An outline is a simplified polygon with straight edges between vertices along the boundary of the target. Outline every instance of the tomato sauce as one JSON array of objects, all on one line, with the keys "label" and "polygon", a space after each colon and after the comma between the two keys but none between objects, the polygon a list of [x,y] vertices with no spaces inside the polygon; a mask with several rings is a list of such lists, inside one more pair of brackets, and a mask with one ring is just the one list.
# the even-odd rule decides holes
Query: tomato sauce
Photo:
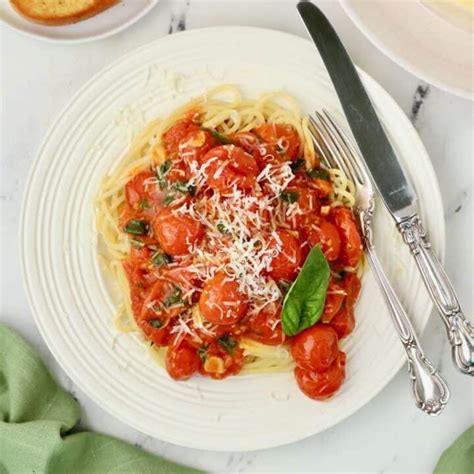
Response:
[{"label": "tomato sauce", "polygon": [[[330,197],[332,184],[324,170],[308,170],[302,156],[302,144],[293,126],[282,124],[263,124],[246,133],[226,135],[202,127],[197,113],[177,122],[164,133],[162,141],[167,157],[160,165],[132,175],[125,187],[125,202],[121,215],[120,227],[129,237],[131,249],[123,264],[129,283],[134,318],[148,340],[157,346],[167,346],[166,369],[174,380],[185,380],[197,373],[219,379],[239,373],[246,361],[246,355],[238,343],[243,337],[268,345],[289,344],[296,364],[295,377],[302,391],[312,399],[328,398],[338,389],[345,377],[345,354],[338,350],[338,341],[354,329],[354,306],[361,286],[355,273],[345,273],[344,268],[357,266],[362,256],[361,240],[352,212],[345,207],[331,207]],[[291,339],[283,333],[280,317],[285,292],[297,276],[310,250],[319,244],[333,272],[321,321]]]}]

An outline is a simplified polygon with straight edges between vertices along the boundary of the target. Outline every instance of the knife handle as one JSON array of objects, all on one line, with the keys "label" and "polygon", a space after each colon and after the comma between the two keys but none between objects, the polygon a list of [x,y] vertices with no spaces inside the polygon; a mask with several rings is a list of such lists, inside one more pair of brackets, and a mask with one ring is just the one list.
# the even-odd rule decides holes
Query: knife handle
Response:
[{"label": "knife handle", "polygon": [[425,284],[446,326],[454,363],[463,373],[474,376],[474,327],[470,321],[466,319],[462,311],[454,289],[442,266],[431,249],[431,245],[418,214],[416,214],[399,222],[398,226],[405,242],[409,247],[415,259]]},{"label": "knife handle", "polygon": [[408,363],[408,369],[412,383],[412,389],[417,407],[430,415],[439,415],[449,400],[449,390],[444,380],[430,361],[426,358],[418,340],[416,333],[401,303],[386,276],[373,244],[371,225],[371,220],[373,209],[373,204],[371,209],[359,211],[363,232],[363,239],[369,262],[381,289],[392,319],[393,323],[406,352]]}]

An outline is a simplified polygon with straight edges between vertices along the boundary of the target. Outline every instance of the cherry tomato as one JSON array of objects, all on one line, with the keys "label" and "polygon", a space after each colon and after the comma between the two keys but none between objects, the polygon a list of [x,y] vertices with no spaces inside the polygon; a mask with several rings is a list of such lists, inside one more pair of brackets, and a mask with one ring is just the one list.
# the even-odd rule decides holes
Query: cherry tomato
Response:
[{"label": "cherry tomato", "polygon": [[201,363],[199,356],[195,348],[191,346],[185,341],[182,341],[178,344],[173,344],[168,347],[166,358],[166,368],[170,376],[175,380],[188,380],[194,373],[198,371]]},{"label": "cherry tomato", "polygon": [[359,295],[361,287],[361,283],[359,277],[354,273],[350,272],[345,275],[343,282],[344,287],[347,294],[346,305],[349,309],[353,309]]},{"label": "cherry tomato", "polygon": [[179,298],[181,291],[179,287],[173,283],[159,278],[145,294],[144,297],[142,310],[140,315],[140,319],[152,320],[159,319],[163,325],[169,319],[183,312],[186,306]]},{"label": "cherry tomato", "polygon": [[214,146],[216,145],[216,139],[207,131],[198,129],[190,132],[180,141],[178,147],[180,156],[188,161],[200,161],[203,156]]},{"label": "cherry tomato", "polygon": [[240,147],[248,153],[253,155],[258,149],[260,142],[256,135],[250,132],[246,132],[242,133],[239,133],[232,136],[232,140],[234,144]]},{"label": "cherry tomato", "polygon": [[292,234],[288,231],[284,230],[280,230],[276,232],[277,236],[272,236],[269,242],[269,247],[267,248],[274,250],[276,255],[272,258],[271,265],[270,276],[276,280],[292,280],[296,277],[299,270],[303,263],[303,254],[299,240]]},{"label": "cherry tomato", "polygon": [[153,318],[147,319],[142,319],[137,322],[138,325],[142,330],[147,338],[154,343],[158,347],[168,346],[171,342],[172,338],[171,330],[173,326],[171,322],[167,323],[165,327],[159,328],[154,326],[156,319],[156,315],[154,320]]},{"label": "cherry tomato", "polygon": [[299,137],[296,131],[292,126],[273,123],[267,123],[258,126],[254,129],[255,133],[267,143],[276,147],[278,153],[287,157],[288,159],[293,160],[299,155],[300,143]]},{"label": "cherry tomato", "polygon": [[342,207],[337,207],[332,210],[332,215],[333,221],[339,231],[342,243],[341,254],[340,259],[343,264],[352,267],[356,267],[362,255],[362,247],[361,238],[355,223],[352,213],[349,209]]},{"label": "cherry tomato", "polygon": [[212,279],[208,280],[205,284],[199,300],[199,308],[202,315],[206,320],[214,324],[223,325],[230,325],[235,323],[241,319],[245,314],[247,307],[246,297],[239,291],[239,286],[237,282],[228,278],[224,272],[218,272]]},{"label": "cherry tomato", "polygon": [[345,289],[339,284],[331,280],[328,287],[326,298],[325,305],[323,313],[321,317],[322,322],[327,323],[331,321],[336,314],[341,308],[344,301],[346,297],[346,293]]},{"label": "cherry tomato", "polygon": [[199,125],[195,124],[188,118],[177,121],[170,129],[168,129],[163,135],[162,140],[166,150],[168,153],[177,152],[178,150],[179,144],[190,132],[200,130]]},{"label": "cherry tomato", "polygon": [[234,186],[242,190],[250,190],[256,185],[256,178],[259,172],[259,168],[253,156],[247,153],[241,148],[234,145],[223,145],[211,149],[205,156],[203,160],[205,162],[207,179],[209,186],[223,192],[227,192],[232,190]]},{"label": "cherry tomato", "polygon": [[[213,341],[201,348],[203,356],[203,363],[200,368],[200,374],[216,379],[222,379],[230,375],[238,374],[245,362],[244,351],[239,347],[232,348],[227,350],[219,343],[219,339]],[[237,341],[231,334],[230,336],[232,340]]]},{"label": "cherry tomato", "polygon": [[173,208],[166,208],[158,214],[153,224],[155,235],[162,249],[170,255],[175,256],[184,255],[189,253],[189,248],[200,240],[204,234],[204,226],[199,222],[187,215],[173,215]]},{"label": "cherry tomato", "polygon": [[279,345],[285,343],[285,334],[283,333],[281,324],[279,323],[281,315],[281,306],[279,305],[277,309],[269,310],[264,309],[257,314],[250,317],[248,321],[248,328],[245,334],[248,338],[252,339],[267,345]]},{"label": "cherry tomato", "polygon": [[324,198],[330,195],[331,192],[333,187],[331,181],[317,178],[312,181],[315,186],[317,190],[318,195],[320,198]]},{"label": "cherry tomato", "polygon": [[328,261],[334,261],[338,259],[341,249],[341,239],[337,228],[327,220],[323,218],[312,219],[308,232],[308,240],[312,248],[319,243],[322,250]]},{"label": "cherry tomato", "polygon": [[348,336],[353,330],[355,326],[355,319],[353,309],[346,306],[344,306],[331,320],[330,324],[334,329],[337,333],[339,338],[341,339]]},{"label": "cherry tomato", "polygon": [[296,380],[302,392],[310,398],[317,400],[327,399],[337,391],[340,387],[345,378],[345,370],[346,356],[344,352],[340,351],[331,366],[324,372],[307,371],[298,367],[295,368],[295,374]]},{"label": "cherry tomato", "polygon": [[331,327],[327,325],[318,324],[305,330],[297,335],[293,340],[291,346],[291,352],[297,366],[304,370],[320,372],[328,369],[337,357],[338,351],[338,337],[336,331]]},{"label": "cherry tomato", "polygon": [[156,174],[151,171],[143,171],[134,176],[125,186],[125,198],[127,203],[130,208],[144,215],[154,212],[154,206],[161,206],[164,198],[164,193],[159,188],[156,183]]}]

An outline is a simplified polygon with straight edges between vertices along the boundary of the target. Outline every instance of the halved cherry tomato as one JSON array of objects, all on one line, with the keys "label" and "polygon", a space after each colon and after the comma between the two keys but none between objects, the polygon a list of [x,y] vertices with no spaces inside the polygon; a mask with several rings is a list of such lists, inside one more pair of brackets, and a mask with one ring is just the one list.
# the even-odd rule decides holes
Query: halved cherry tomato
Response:
[{"label": "halved cherry tomato", "polygon": [[334,223],[339,231],[342,243],[341,254],[340,259],[343,264],[352,267],[357,266],[362,255],[362,245],[361,238],[355,223],[352,212],[348,208],[342,207],[333,208],[331,215]]},{"label": "halved cherry tomato", "polygon": [[143,306],[140,315],[140,319],[153,320],[159,320],[164,326],[167,320],[182,313],[186,306],[179,298],[181,291],[179,287],[173,283],[159,278],[153,285],[144,295]]},{"label": "halved cherry tomato", "polygon": [[313,180],[313,184],[314,184],[317,190],[318,195],[320,198],[324,198],[330,195],[331,192],[333,187],[331,181],[317,178]]},{"label": "halved cherry tomato", "polygon": [[279,305],[277,309],[269,310],[264,309],[256,315],[252,315],[247,322],[248,328],[245,334],[248,338],[252,339],[267,345],[279,345],[284,343],[286,338],[282,330],[282,327],[280,322],[281,312],[281,306]]},{"label": "halved cherry tomato", "polygon": [[194,130],[187,134],[184,138],[180,140],[178,147],[179,155],[187,161],[200,161],[203,156],[214,146],[217,144],[217,140],[207,131],[198,129],[199,130]]},{"label": "halved cherry tomato", "polygon": [[292,280],[296,277],[299,270],[303,263],[303,254],[299,240],[291,233],[285,230],[280,230],[276,232],[277,236],[272,236],[269,242],[268,248],[275,251],[275,255],[272,259],[271,264],[271,268],[269,271],[270,276],[276,280]]},{"label": "halved cherry tomato", "polygon": [[224,272],[218,272],[212,279],[208,280],[205,284],[199,300],[199,308],[202,315],[206,320],[214,324],[223,325],[230,325],[235,323],[241,319],[245,314],[247,307],[246,297],[240,292],[238,283],[234,280],[230,280]]},{"label": "halved cherry tomato", "polygon": [[327,399],[337,391],[340,387],[345,378],[345,370],[346,356],[344,352],[340,351],[331,366],[325,371],[322,372],[308,371],[296,366],[295,373],[296,380],[302,392],[310,398],[317,400]]},{"label": "halved cherry tomato", "polygon": [[323,313],[321,317],[322,322],[327,323],[331,321],[336,314],[341,308],[346,297],[346,292],[345,288],[331,279],[328,288],[326,296],[325,305]]},{"label": "halved cherry tomato", "polygon": [[227,192],[232,190],[234,186],[242,190],[250,190],[256,185],[256,178],[259,172],[258,166],[253,156],[247,153],[241,148],[234,145],[223,145],[211,149],[203,158],[206,168],[205,172],[209,186],[223,192]]},{"label": "halved cherry tomato", "polygon": [[168,254],[174,256],[189,254],[189,248],[200,240],[204,234],[204,226],[199,222],[187,215],[175,215],[172,208],[166,208],[158,214],[153,225],[155,235],[162,249]]},{"label": "halved cherry tomato", "polygon": [[166,150],[169,153],[178,152],[179,143],[192,131],[201,130],[198,124],[193,123],[191,119],[187,118],[178,121],[163,134],[162,140]]},{"label": "halved cherry tomato", "polygon": [[196,349],[188,344],[185,340],[180,342],[181,343],[169,345],[166,356],[166,368],[170,376],[175,380],[188,380],[193,374],[199,370],[201,363],[199,356]]},{"label": "halved cherry tomato", "polygon": [[267,123],[258,126],[253,130],[257,135],[263,139],[263,141],[271,145],[275,146],[278,153],[287,157],[288,159],[293,160],[299,155],[300,143],[299,137],[293,126],[273,123]]},{"label": "halved cherry tomato", "polygon": [[173,326],[172,322],[167,323],[164,327],[160,328],[154,326],[155,323],[152,321],[157,321],[156,316],[154,320],[153,318],[147,319],[142,319],[137,322],[138,325],[142,330],[147,338],[154,343],[158,347],[168,346],[172,339],[173,335],[171,334],[171,330]]},{"label": "halved cherry tomato", "polygon": [[345,274],[343,282],[344,287],[347,294],[346,305],[349,309],[353,309],[359,295],[361,288],[361,284],[360,280],[356,274],[351,272]]},{"label": "halved cherry tomato", "polygon": [[313,219],[310,222],[308,230],[308,240],[312,248],[319,243],[322,250],[328,261],[334,261],[338,259],[341,249],[341,239],[338,230],[334,225],[324,218]]},{"label": "halved cherry tomato", "polygon": [[156,180],[156,174],[151,171],[143,171],[134,176],[125,186],[125,199],[130,208],[143,214],[146,215],[148,209],[153,213],[154,211],[154,206],[160,206],[164,200],[164,195],[157,185]]},{"label": "halved cherry tomato", "polygon": [[338,351],[338,337],[336,331],[328,325],[317,324],[305,330],[298,334],[293,340],[291,346],[291,352],[297,366],[304,370],[320,372],[328,369],[337,357]]},{"label": "halved cherry tomato", "polygon": [[[219,343],[220,338],[212,342],[201,347],[203,362],[200,368],[200,372],[202,375],[210,377],[214,379],[223,379],[230,375],[238,374],[245,362],[244,351],[239,347],[230,348],[228,345],[224,346]],[[232,334],[228,335],[232,340],[237,341]]]},{"label": "halved cherry tomato", "polygon": [[353,330],[355,326],[355,319],[353,309],[346,306],[344,306],[332,319],[330,323],[331,327],[336,331],[340,339],[347,337]]},{"label": "halved cherry tomato", "polygon": [[242,132],[244,133],[239,133],[232,136],[232,140],[234,144],[240,147],[248,153],[253,155],[257,150],[260,144],[260,142],[256,135],[250,132]]}]

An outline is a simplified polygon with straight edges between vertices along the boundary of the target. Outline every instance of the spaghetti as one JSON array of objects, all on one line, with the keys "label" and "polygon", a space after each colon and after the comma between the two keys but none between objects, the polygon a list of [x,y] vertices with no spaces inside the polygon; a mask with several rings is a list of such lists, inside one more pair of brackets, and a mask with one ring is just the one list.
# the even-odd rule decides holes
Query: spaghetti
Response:
[{"label": "spaghetti", "polygon": [[305,118],[301,118],[298,103],[284,92],[266,94],[255,100],[243,100],[238,88],[225,84],[188,103],[165,120],[157,119],[149,123],[134,141],[129,151],[110,175],[103,178],[96,203],[97,227],[105,248],[100,257],[121,288],[123,298],[115,323],[120,332],[141,331],[150,342],[154,357],[164,364],[173,379],[186,379],[195,372],[218,379],[234,374],[253,374],[290,370],[297,364],[297,380],[304,392],[314,398],[326,398],[326,394],[315,396],[304,384],[300,369],[295,342],[303,333],[290,340],[282,331],[280,316],[284,293],[295,278],[312,246],[319,244],[330,264],[332,274],[321,319],[325,328],[336,342],[327,370],[343,372],[344,362],[337,348],[337,339],[348,335],[354,324],[353,308],[360,286],[356,273],[361,261],[360,238],[350,209],[354,204],[354,186],[340,170],[321,168]]}]

